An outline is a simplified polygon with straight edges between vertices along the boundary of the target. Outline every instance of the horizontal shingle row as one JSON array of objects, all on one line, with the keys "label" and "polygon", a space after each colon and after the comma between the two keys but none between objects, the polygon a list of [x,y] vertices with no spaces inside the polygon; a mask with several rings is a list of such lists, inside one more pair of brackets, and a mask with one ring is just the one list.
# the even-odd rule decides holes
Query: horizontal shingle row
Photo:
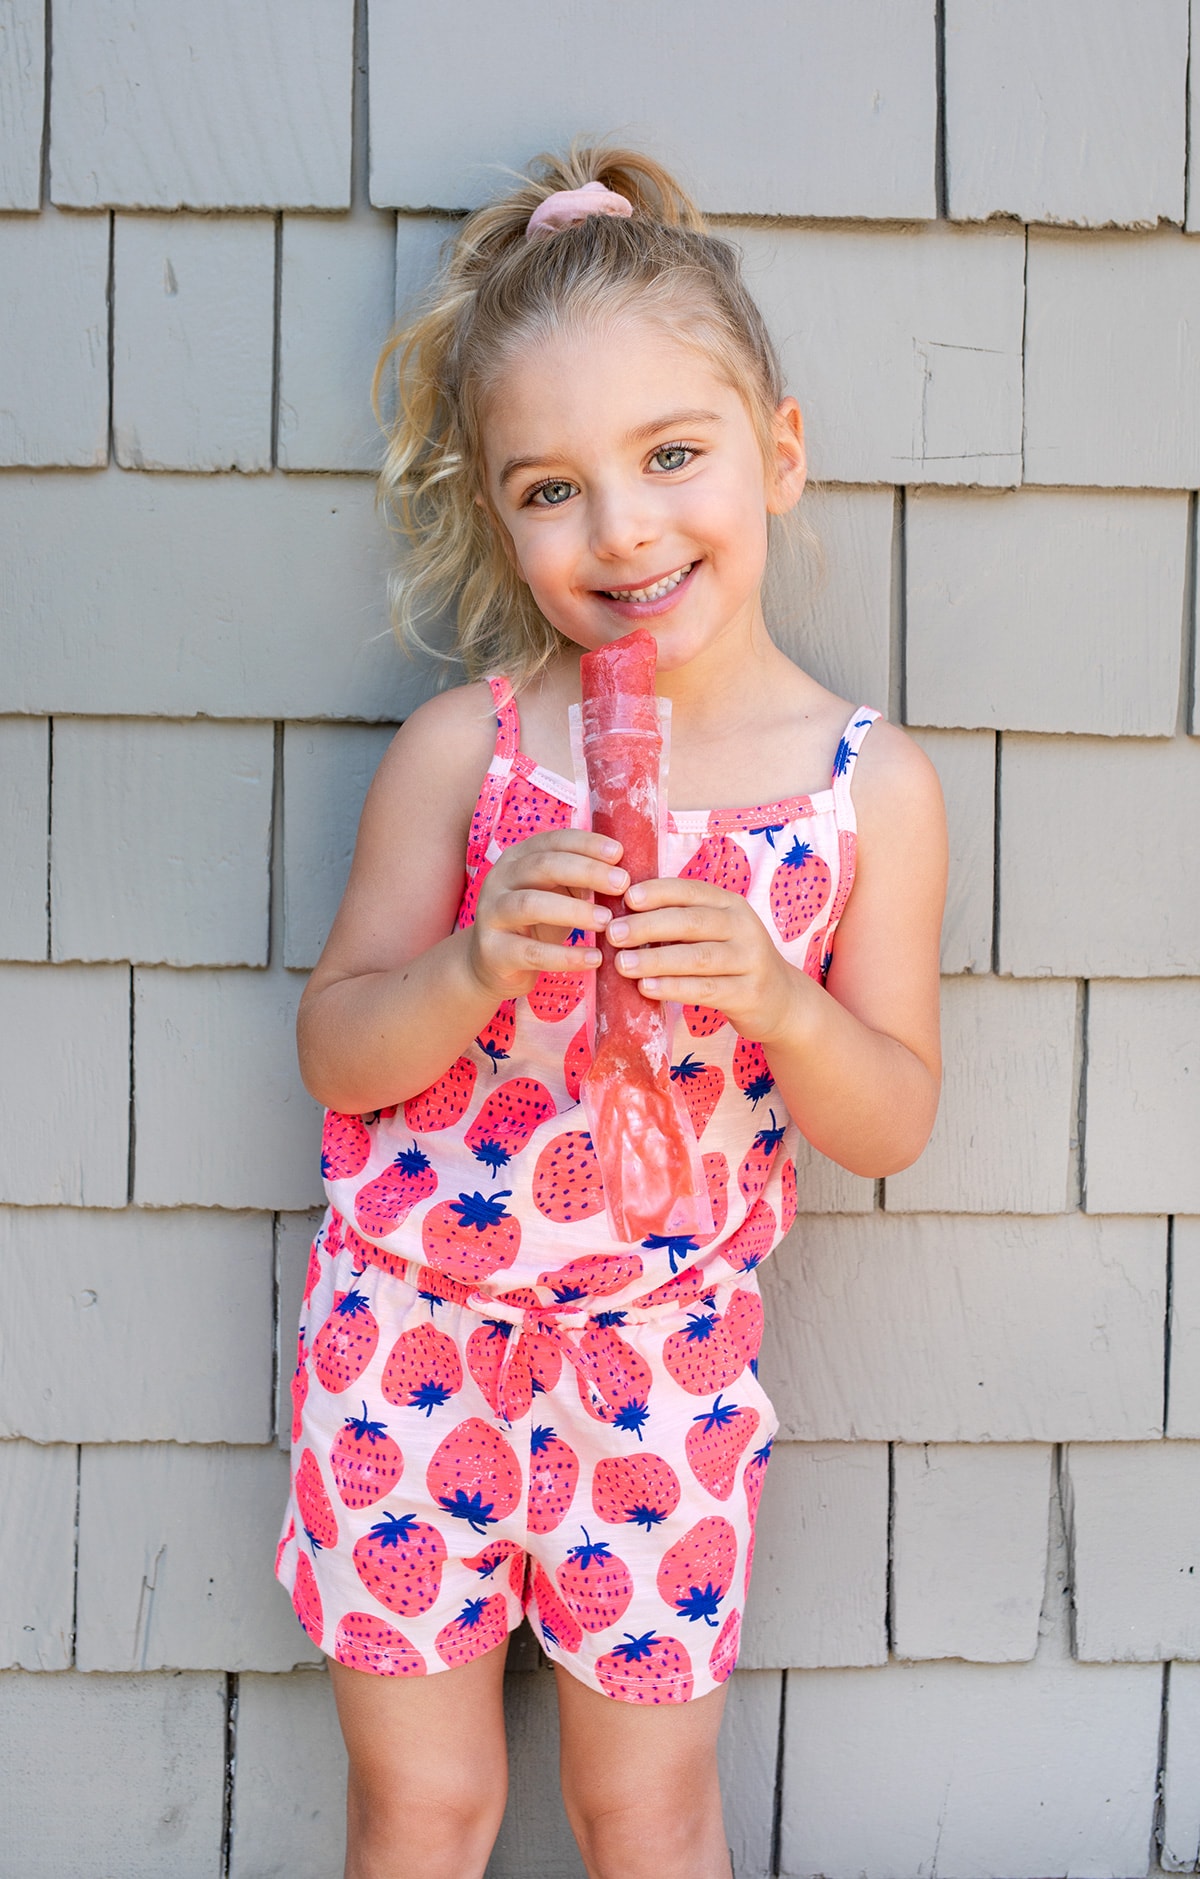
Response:
[{"label": "horizontal shingle row", "polygon": [[0,1149],[0,1197],[18,1204],[121,1208],[131,1198],[152,1206],[207,1205],[234,1208],[303,1208],[319,1196],[319,1112],[300,1084],[295,1062],[294,1021],[302,981],[294,975],[202,970],[177,973],[166,967],[134,970],[116,966],[13,966],[0,970],[0,1018],[8,1040],[0,1081],[6,1126]]},{"label": "horizontal shingle row", "polygon": [[[142,967],[123,966],[15,965],[0,967],[0,1002],[7,1042],[0,1083],[10,1120],[0,1148],[0,1203],[121,1207],[127,1198],[152,1207],[303,1209],[319,1199],[316,1152],[320,1113],[299,1082],[292,1029],[303,980],[290,972]],[[1004,979],[981,973],[944,982],[945,1096],[931,1144],[918,1164],[888,1180],[890,1213],[1063,1214],[1082,1202],[1091,1214],[1200,1212],[1200,1174],[1194,1149],[1200,1122],[1200,980],[1093,980],[1084,998],[1074,981]],[[840,1203],[820,1181],[804,1191],[814,1208]],[[131,1091],[135,1141],[128,1139]]]},{"label": "horizontal shingle row", "polygon": [[[345,1759],[328,1678],[310,1667],[291,1674],[244,1673],[229,1680],[214,1672],[34,1676],[0,1673],[0,1756],[13,1784],[13,1802],[5,1811],[6,1855],[25,1879],[63,1879],[68,1872],[118,1870],[129,1879],[160,1879],[164,1869],[199,1876],[227,1869],[232,1879],[263,1879],[269,1874],[327,1875],[340,1869],[344,1857]],[[511,1803],[488,1869],[488,1879],[583,1879],[583,1869],[562,1808],[559,1790],[554,1678],[537,1661],[523,1634],[511,1654],[504,1692],[511,1761]],[[766,1879],[771,1863],[773,1801],[783,1679],[779,1673],[737,1672],[731,1682],[719,1752],[727,1831],[739,1879]],[[228,1818],[223,1822],[221,1801],[227,1751],[230,1781]],[[70,1809],[47,1805],[46,1795],[70,1790]],[[94,1750],[101,1740],[105,1750],[101,1777]],[[116,1809],[111,1795],[130,1796]]]},{"label": "horizontal shingle row", "polygon": [[[1173,1264],[1169,1437],[1200,1439],[1200,1230],[1194,1217],[1169,1222],[1158,1217],[895,1215],[881,1212],[806,1215],[762,1274],[769,1309],[762,1367],[789,1439],[811,1442],[1138,1442],[1163,1432],[1168,1271]],[[306,1212],[281,1217],[275,1255],[269,1215],[185,1209],[46,1209],[0,1209],[0,1256],[14,1341],[0,1390],[0,1433],[45,1442],[155,1441],[259,1443],[272,1439],[272,1341],[277,1379],[274,1425],[286,1446],[299,1300],[314,1221]]]},{"label": "horizontal shingle row", "polygon": [[[710,0],[680,35],[668,0],[656,0],[614,30],[605,8],[592,3],[554,21],[527,0],[498,14],[461,0],[421,13],[397,0],[373,0],[370,13],[371,197],[380,206],[470,206],[492,187],[498,163],[518,167],[540,146],[560,144],[583,126],[617,133],[686,165],[708,211],[804,217],[928,218],[937,214],[938,58],[935,13],[917,0],[864,0],[837,8],[806,0],[782,10],[761,0],[734,19]],[[64,207],[340,209],[350,204],[352,1],[273,0],[250,11],[226,0],[197,12],[177,0],[62,0],[53,7],[50,198]],[[1003,215],[1047,223],[1148,225],[1185,220],[1189,0],[1142,0],[1135,10],[1115,0],[949,0],[944,16],[945,194],[949,216],[968,221]],[[0,205],[30,211],[41,198],[45,32],[42,0],[8,0],[0,58]],[[747,110],[697,110],[697,100],[728,96],[745,91]]]},{"label": "horizontal shingle row", "polygon": [[[57,718],[53,725],[53,785],[49,785],[50,732],[44,719],[0,718],[0,765],[11,828],[7,903],[0,920],[0,958],[36,961],[52,960],[193,966],[266,965],[268,956],[273,734],[271,725],[134,719]],[[1200,746],[1191,738],[1148,740],[1005,736],[998,798],[992,734],[933,730],[917,734],[941,775],[950,824],[952,867],[942,954],[943,972],[987,973],[992,962],[994,897],[999,897],[998,968],[1012,977],[1168,977],[1200,974],[1200,859],[1191,836],[1200,818]],[[285,725],[283,739],[283,963],[304,971],[316,964],[346,882],[361,803],[393,728],[304,723]],[[997,813],[1000,831],[998,888],[995,876]]]},{"label": "horizontal shingle row", "polygon": [[[434,661],[397,658],[387,623],[384,584],[395,546],[374,511],[374,487],[367,476],[189,477],[107,473],[14,473],[0,480],[0,546],[11,647],[0,685],[0,709],[12,713],[397,720],[439,682]],[[919,727],[1169,738],[1181,720],[1196,620],[1188,573],[1194,514],[1184,493],[1024,490],[1001,492],[911,491],[898,521],[890,491],[836,487],[816,496],[811,510],[829,572],[782,549],[768,605],[782,639],[829,683],[885,708],[903,683],[906,722]],[[904,606],[906,657],[892,644],[893,608]],[[908,565],[904,592],[893,595],[893,555],[902,551]]]},{"label": "horizontal shingle row", "polygon": [[[1143,1872],[1154,1819],[1161,1674],[1160,1667],[1071,1665],[1047,1649],[1034,1667],[936,1664],[789,1673],[783,1735],[783,1871],[852,1879],[863,1872],[904,1875],[946,1852],[953,1871],[978,1873],[992,1863],[1017,1876],[1057,1871]],[[222,1773],[227,1745],[234,1748],[229,1872],[237,1879],[258,1879],[266,1871],[333,1872],[342,1859],[344,1757],[327,1680],[316,1670],[285,1675],[245,1673],[236,1681],[231,1715],[224,1677],[214,1673],[28,1676],[16,1671],[0,1678],[0,1747],[14,1779],[14,1804],[6,1816],[9,1852],[31,1879],[62,1879],[84,1843],[93,1869],[119,1868],[132,1879],[157,1879],[164,1867],[196,1874],[218,1869],[222,1843]],[[505,1684],[515,1798],[488,1871],[490,1879],[578,1879],[582,1872],[557,1798],[553,1678],[514,1667]],[[739,1671],[732,1682],[721,1752],[727,1823],[738,1879],[768,1879],[781,1690],[778,1674]],[[1170,1665],[1162,1832],[1165,1869],[1192,1871],[1200,1842],[1200,1788],[1194,1774],[1200,1679],[1193,1664]],[[70,1809],[46,1806],[45,1794],[70,1787]],[[102,1772],[93,1758],[96,1741],[106,1744]],[[125,1798],[119,1811],[110,1805],[114,1785]]]},{"label": "horizontal shingle row", "polygon": [[[728,231],[746,253],[747,275],[781,347],[787,381],[807,414],[813,474],[830,481],[903,485],[1194,487],[1200,479],[1200,352],[1196,339],[1200,244],[1176,232],[1077,235],[1003,227],[968,229],[942,223],[909,229],[741,227]],[[112,433],[117,464],[161,470],[373,470],[379,458],[379,436],[368,399],[375,360],[394,313],[427,280],[448,224],[426,216],[394,218],[366,211],[336,220],[283,217],[278,259],[271,217],[115,216],[112,225]],[[49,210],[39,217],[0,217],[0,465],[90,467],[106,462],[110,396],[108,362],[110,217]],[[279,277],[278,386],[274,353],[276,273]]]},{"label": "horizontal shingle row", "polygon": [[[1200,1540],[1200,1443],[1069,1444],[1062,1450],[1060,1487],[1054,1487],[1053,1451],[1045,1444],[893,1445],[877,1441],[778,1445],[765,1492],[741,1662],[744,1669],[865,1667],[900,1661],[1030,1662],[1039,1652],[1054,1494],[1062,1492],[1068,1524],[1074,1659],[1084,1664],[1200,1660],[1200,1585],[1191,1569]],[[38,1446],[10,1439],[0,1444],[6,1517],[0,1618],[0,1667],[118,1672],[163,1668],[279,1671],[319,1659],[274,1583],[271,1566],[286,1494],[287,1460],[272,1446],[177,1443]]]}]

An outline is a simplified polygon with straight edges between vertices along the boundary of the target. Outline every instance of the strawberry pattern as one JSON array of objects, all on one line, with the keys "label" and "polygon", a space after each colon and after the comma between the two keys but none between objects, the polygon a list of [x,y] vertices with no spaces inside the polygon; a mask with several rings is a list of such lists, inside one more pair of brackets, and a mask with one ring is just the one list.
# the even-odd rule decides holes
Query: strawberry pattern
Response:
[{"label": "strawberry pattern", "polygon": [[[670,1074],[686,1105],[707,1171],[724,1170],[725,1182],[713,1198],[721,1222],[711,1237],[652,1237],[634,1247],[612,1240],[599,1165],[579,1098],[589,1053],[584,977],[543,973],[527,997],[503,1002],[468,1049],[428,1089],[377,1115],[327,1117],[323,1154],[325,1184],[332,1206],[369,1250],[361,1260],[402,1272],[412,1259],[469,1288],[481,1311],[506,1291],[525,1290],[538,1308],[571,1311],[588,1295],[635,1311],[684,1270],[696,1266],[702,1285],[723,1284],[769,1254],[795,1213],[793,1158],[797,1137],[761,1045],[739,1037],[720,1011],[686,1006],[675,1019]],[[878,712],[856,709],[839,742],[829,789],[762,806],[672,813],[666,831],[666,870],[746,897],[785,958],[820,981],[828,974],[836,928],[853,882],[856,842],[851,782],[859,748]],[[472,923],[480,881],[506,847],[542,830],[578,821],[575,785],[533,764],[520,747],[520,717],[505,680],[496,679],[496,747],[472,818],[459,927]],[[622,1284],[562,1281],[561,1268],[604,1270],[620,1254]]]},{"label": "strawberry pattern", "polygon": [[[585,979],[544,973],[528,997],[502,1003],[469,1048],[426,1090],[372,1116],[327,1116],[321,1162],[330,1205],[309,1259],[293,1383],[293,1481],[275,1568],[309,1637],[340,1663],[381,1676],[430,1675],[490,1651],[527,1615],[546,1652],[597,1691],[630,1703],[683,1702],[717,1687],[733,1670],[753,1550],[754,1522],[777,1418],[756,1374],[763,1316],[755,1272],[796,1218],[795,1132],[761,1046],[740,1038],[719,1010],[693,1005],[676,1014],[670,1066],[698,1138],[716,1224],[707,1235],[652,1235],[634,1245],[611,1238],[600,1169],[578,1094],[589,1056]],[[860,708],[845,727],[830,789],[750,809],[679,812],[668,818],[665,870],[745,896],[787,960],[823,981],[855,871],[855,823],[849,785],[861,741],[879,713]],[[497,745],[473,816],[458,926],[472,923],[481,881],[508,844],[577,820],[574,788],[521,753],[518,713],[504,681],[494,679]]]},{"label": "strawberry pattern", "polygon": [[[732,1673],[753,1550],[754,1522],[777,1418],[755,1372],[763,1315],[754,1273],[680,1303],[673,1293],[643,1311],[575,1309],[566,1325],[521,1294],[493,1306],[503,1317],[484,1317],[464,1287],[426,1286],[419,1263],[406,1276],[357,1263],[358,1249],[339,1219],[315,1238],[315,1281],[301,1319],[292,1482],[275,1568],[310,1639],[342,1664],[379,1676],[422,1676],[464,1664],[498,1645],[526,1614],[546,1653],[591,1687],[620,1701],[681,1703],[714,1688]],[[322,1333],[355,1290],[380,1333],[355,1379],[355,1402],[349,1406],[341,1372],[318,1357]]]}]

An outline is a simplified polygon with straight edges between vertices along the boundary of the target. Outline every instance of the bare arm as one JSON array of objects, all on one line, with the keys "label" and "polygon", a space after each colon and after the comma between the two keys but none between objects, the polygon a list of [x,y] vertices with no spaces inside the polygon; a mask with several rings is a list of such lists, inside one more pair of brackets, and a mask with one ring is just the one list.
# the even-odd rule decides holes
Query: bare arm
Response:
[{"label": "bare arm", "polygon": [[910,1165],[925,1147],[935,1120],[940,1089],[939,944],[947,866],[944,808],[936,772],[919,748],[892,727],[880,723],[866,739],[855,770],[855,804],[859,838],[855,884],[837,932],[826,990],[797,973],[795,1016],[765,1049],[789,1110],[814,1147],[855,1172],[878,1178]]},{"label": "bare arm", "polygon": [[483,883],[474,927],[452,931],[465,881],[464,861],[471,815],[491,753],[495,722],[483,687],[471,686],[429,701],[403,726],[385,756],[364,805],[350,878],[330,936],[301,1001],[297,1029],[301,1072],[309,1092],[327,1107],[358,1114],[404,1100],[434,1082],[478,1034],[503,1000],[528,992],[541,970],[580,971],[598,964],[599,954],[564,946],[555,933],[604,921],[603,908],[581,917],[580,897],[613,890],[615,847],[590,834],[564,830],[538,836],[507,851]]},{"label": "bare arm", "polygon": [[856,882],[838,931],[826,990],[784,960],[752,909],[738,897],[702,882],[662,881],[631,889],[626,898],[649,910],[626,923],[613,923],[614,944],[625,936],[640,949],[622,969],[639,978],[648,996],[712,1005],[724,1011],[741,1034],[762,1042],[782,1096],[800,1129],[816,1148],[852,1171],[877,1178],[907,1166],[921,1153],[934,1123],[940,1083],[938,944],[945,890],[946,836],[940,788],[931,764],[905,734],[881,722],[866,739],[855,769],[854,796],[860,835]]}]

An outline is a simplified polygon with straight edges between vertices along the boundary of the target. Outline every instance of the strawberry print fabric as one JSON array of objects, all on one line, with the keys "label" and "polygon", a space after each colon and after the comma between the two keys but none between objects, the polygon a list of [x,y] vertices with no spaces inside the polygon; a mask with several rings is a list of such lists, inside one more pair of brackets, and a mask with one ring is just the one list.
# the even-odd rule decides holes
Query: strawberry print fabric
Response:
[{"label": "strawberry print fabric", "polygon": [[[372,1116],[326,1115],[322,1168],[330,1201],[361,1245],[361,1260],[395,1271],[417,1262],[468,1288],[481,1309],[578,1314],[579,1308],[645,1310],[669,1299],[681,1304],[754,1268],[784,1236],[796,1211],[794,1156],[797,1138],[760,1045],[740,1038],[719,1011],[685,1007],[673,1022],[671,1068],[696,1130],[717,1227],[711,1236],[650,1236],[633,1245],[611,1238],[598,1163],[580,1099],[580,1080],[589,1062],[583,975],[544,974],[527,997],[503,1003],[478,1038],[434,1084],[397,1107]],[[678,813],[668,820],[668,872],[715,883],[748,899],[786,958],[821,981],[829,968],[835,932],[853,881],[856,838],[850,780],[861,741],[878,713],[860,708],[840,739],[831,787],[820,793],[750,808]],[[544,828],[570,826],[575,812],[574,785],[534,766],[520,750],[517,709],[502,681],[492,681],[498,705],[496,748],[473,817],[459,926],[471,924],[481,882],[504,848]]]},{"label": "strawberry print fabric", "polygon": [[[776,1419],[754,1369],[762,1318],[754,1270],[788,1231],[797,1209],[794,1130],[760,1045],[740,1038],[718,1011],[692,1006],[674,1014],[671,1065],[697,1134],[716,1224],[714,1233],[615,1242],[579,1089],[589,1061],[583,975],[543,975],[528,997],[503,1003],[478,1038],[431,1087],[374,1116],[326,1114],[321,1164],[330,1205],[312,1251],[294,1375],[293,1482],[276,1568],[308,1633],[338,1661],[383,1675],[429,1674],[491,1649],[527,1611],[548,1653],[591,1686],[628,1701],[681,1701],[710,1689],[732,1671],[752,1548],[753,1520]],[[854,876],[856,834],[849,780],[875,711],[859,708],[840,739],[829,789],[765,805],[670,815],[666,871],[714,882],[746,897],[787,959],[822,981]],[[498,736],[472,821],[459,926],[470,925],[485,873],[509,844],[576,819],[574,786],[528,760],[506,682],[492,680]]]},{"label": "strawberry print fabric", "polygon": [[754,1275],[630,1328],[621,1311],[602,1313],[581,1335],[588,1361],[548,1332],[484,1317],[470,1307],[374,1267],[360,1268],[344,1237],[330,1258],[325,1224],[314,1242],[294,1383],[293,1484],[276,1566],[305,1630],[325,1652],[353,1668],[385,1676],[424,1676],[468,1661],[499,1644],[526,1613],[546,1653],[591,1687],[620,1701],[681,1703],[717,1687],[733,1670],[752,1558],[754,1521],[777,1419],[755,1373],[763,1310]]}]

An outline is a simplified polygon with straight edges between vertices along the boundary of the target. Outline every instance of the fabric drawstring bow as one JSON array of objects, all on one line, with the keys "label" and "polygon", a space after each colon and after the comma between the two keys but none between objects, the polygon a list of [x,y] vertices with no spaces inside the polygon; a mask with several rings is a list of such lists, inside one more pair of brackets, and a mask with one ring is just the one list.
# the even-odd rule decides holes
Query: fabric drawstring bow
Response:
[{"label": "fabric drawstring bow", "polygon": [[597,1363],[580,1341],[579,1336],[573,1336],[563,1327],[550,1320],[526,1316],[511,1328],[507,1337],[496,1386],[498,1413],[508,1423],[520,1418],[521,1410],[514,1417],[509,1410],[515,1406],[507,1391],[510,1381],[517,1386],[517,1400],[521,1397],[517,1377],[510,1375],[513,1360],[523,1340],[530,1337],[543,1339],[554,1347],[581,1378],[593,1408],[606,1421],[614,1412],[597,1380]]}]

